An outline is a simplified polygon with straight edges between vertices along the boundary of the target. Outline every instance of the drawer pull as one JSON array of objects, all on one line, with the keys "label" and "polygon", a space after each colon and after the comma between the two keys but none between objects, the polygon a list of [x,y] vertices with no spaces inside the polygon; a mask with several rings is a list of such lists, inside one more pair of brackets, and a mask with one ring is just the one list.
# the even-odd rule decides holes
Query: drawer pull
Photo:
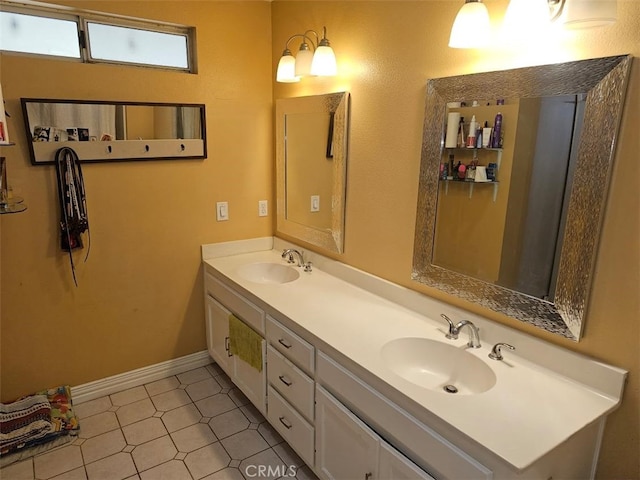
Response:
[{"label": "drawer pull", "polygon": [[279,378],[281,382],[288,386],[288,387],[292,385],[292,382],[285,377],[284,375],[281,375],[277,378]]},{"label": "drawer pull", "polygon": [[285,417],[281,416],[280,418],[279,416],[279,420],[287,429],[291,429],[292,428],[292,424],[291,424],[287,421]]},{"label": "drawer pull", "polygon": [[365,480],[369,480],[372,476],[372,473],[370,472],[368,473],[366,473],[365,476]]},{"label": "drawer pull", "polygon": [[229,341],[229,337],[225,337],[225,350],[227,351],[228,357],[232,357],[233,356],[230,352]]},{"label": "drawer pull", "polygon": [[277,341],[286,348],[288,349],[292,347],[292,345],[281,338]]}]

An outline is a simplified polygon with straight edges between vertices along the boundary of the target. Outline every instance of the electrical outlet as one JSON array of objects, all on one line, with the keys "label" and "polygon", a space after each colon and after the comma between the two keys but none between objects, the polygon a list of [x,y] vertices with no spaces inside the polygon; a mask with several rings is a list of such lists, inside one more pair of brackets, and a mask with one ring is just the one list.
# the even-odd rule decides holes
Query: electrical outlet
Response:
[{"label": "electrical outlet", "polygon": [[224,221],[229,220],[228,203],[229,202],[217,202],[216,205],[216,215],[217,221]]},{"label": "electrical outlet", "polygon": [[258,216],[264,217],[268,215],[268,201],[266,200],[260,200],[258,203]]},{"label": "electrical outlet", "polygon": [[310,207],[310,211],[313,212],[319,212],[320,210],[320,196],[318,195],[312,195],[311,198]]}]

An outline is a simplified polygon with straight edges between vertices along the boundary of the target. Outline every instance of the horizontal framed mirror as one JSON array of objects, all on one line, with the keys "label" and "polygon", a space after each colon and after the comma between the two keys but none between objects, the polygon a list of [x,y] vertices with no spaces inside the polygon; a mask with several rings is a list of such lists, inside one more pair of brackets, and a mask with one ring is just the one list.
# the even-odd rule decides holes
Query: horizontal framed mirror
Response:
[{"label": "horizontal framed mirror", "polygon": [[206,157],[205,105],[200,104],[150,103],[22,98],[21,102],[32,165],[53,164],[56,152],[62,147],[73,148],[82,162],[100,162],[165,159],[202,159]]},{"label": "horizontal framed mirror", "polygon": [[412,275],[414,280],[577,342],[582,332],[618,130],[631,62],[630,55],[428,80]]},{"label": "horizontal framed mirror", "polygon": [[300,240],[336,253],[343,253],[348,126],[349,93],[345,92],[281,99],[276,100],[276,155],[277,197],[277,231]]}]

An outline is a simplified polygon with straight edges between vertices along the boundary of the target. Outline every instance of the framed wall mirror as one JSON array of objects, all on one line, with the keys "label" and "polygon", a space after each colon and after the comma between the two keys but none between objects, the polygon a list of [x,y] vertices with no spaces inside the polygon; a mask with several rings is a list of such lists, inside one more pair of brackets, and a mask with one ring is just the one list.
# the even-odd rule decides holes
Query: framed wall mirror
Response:
[{"label": "framed wall mirror", "polygon": [[[427,87],[412,277],[416,281],[576,341],[581,337],[617,136],[631,63],[630,55],[604,58],[429,80]],[[491,140],[469,142],[469,123],[475,117],[479,137],[486,123]],[[500,133],[496,134],[496,123],[500,123]]]},{"label": "framed wall mirror", "polygon": [[343,253],[347,150],[349,93],[345,92],[276,100],[277,231],[333,252]]},{"label": "framed wall mirror", "polygon": [[52,164],[58,149],[65,146],[73,148],[82,162],[100,162],[163,159],[202,159],[206,157],[205,105],[199,104],[147,103],[22,98],[21,102],[32,165]]}]

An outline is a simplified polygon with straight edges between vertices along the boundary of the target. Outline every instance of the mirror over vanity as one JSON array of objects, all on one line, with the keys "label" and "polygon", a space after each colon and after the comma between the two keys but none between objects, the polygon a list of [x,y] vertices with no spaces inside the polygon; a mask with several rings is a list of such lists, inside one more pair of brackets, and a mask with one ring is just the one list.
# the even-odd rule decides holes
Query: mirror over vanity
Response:
[{"label": "mirror over vanity", "polygon": [[348,123],[349,93],[344,92],[311,96],[277,99],[276,106],[277,231],[332,252],[341,253],[343,249]]},{"label": "mirror over vanity", "polygon": [[98,162],[158,159],[189,159],[206,157],[205,105],[198,104],[149,103],[21,98],[21,101],[32,164],[53,164],[57,150],[62,147],[72,147],[82,162]]},{"label": "mirror over vanity", "polygon": [[[576,341],[581,335],[621,114],[631,62],[630,55],[604,58],[429,80],[427,88],[412,278],[419,282]],[[482,141],[468,143],[469,123],[475,117],[480,132],[501,122],[499,140],[483,146]],[[460,173],[459,165],[472,168],[473,175]],[[460,124],[446,125],[460,119],[465,133],[459,138]],[[473,176],[480,171],[483,175],[476,180]]]}]

